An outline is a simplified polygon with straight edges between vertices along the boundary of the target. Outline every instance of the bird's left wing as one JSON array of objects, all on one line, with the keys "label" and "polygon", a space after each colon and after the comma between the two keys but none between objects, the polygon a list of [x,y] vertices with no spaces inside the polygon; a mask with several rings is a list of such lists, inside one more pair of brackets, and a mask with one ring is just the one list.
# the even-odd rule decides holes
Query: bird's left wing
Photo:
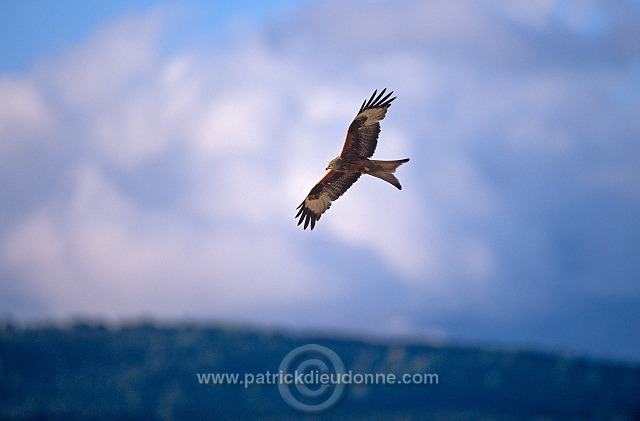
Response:
[{"label": "bird's left wing", "polygon": [[349,127],[342,151],[340,156],[355,156],[361,158],[368,158],[372,156],[376,148],[380,129],[380,122],[385,116],[388,108],[396,97],[390,98],[393,92],[388,93],[385,97],[386,87],[378,95],[376,89],[369,100],[364,101],[356,117]]},{"label": "bird's left wing", "polygon": [[331,202],[338,198],[360,177],[361,173],[344,173],[331,170],[315,185],[302,203],[297,208],[299,210],[295,217],[299,219],[298,226],[304,221],[304,230],[309,226],[312,231],[316,222],[327,209],[331,206]]}]

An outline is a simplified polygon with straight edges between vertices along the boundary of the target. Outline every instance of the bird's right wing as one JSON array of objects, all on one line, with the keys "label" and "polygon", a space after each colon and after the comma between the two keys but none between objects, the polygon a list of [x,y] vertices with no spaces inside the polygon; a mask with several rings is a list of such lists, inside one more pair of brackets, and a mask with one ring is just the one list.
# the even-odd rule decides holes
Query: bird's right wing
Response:
[{"label": "bird's right wing", "polygon": [[360,177],[361,173],[344,173],[330,170],[311,190],[303,202],[297,208],[299,210],[295,217],[299,219],[298,226],[304,222],[304,230],[310,225],[311,231],[314,228],[316,221],[320,219],[321,215],[330,207],[332,202],[338,198]]}]

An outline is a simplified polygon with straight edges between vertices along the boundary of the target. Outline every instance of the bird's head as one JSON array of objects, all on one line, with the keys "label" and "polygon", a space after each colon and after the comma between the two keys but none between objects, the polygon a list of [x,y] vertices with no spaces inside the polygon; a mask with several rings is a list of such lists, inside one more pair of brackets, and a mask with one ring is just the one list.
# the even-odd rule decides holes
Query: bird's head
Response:
[{"label": "bird's head", "polygon": [[326,170],[339,170],[341,166],[342,162],[341,158],[340,157],[336,157],[327,164]]}]

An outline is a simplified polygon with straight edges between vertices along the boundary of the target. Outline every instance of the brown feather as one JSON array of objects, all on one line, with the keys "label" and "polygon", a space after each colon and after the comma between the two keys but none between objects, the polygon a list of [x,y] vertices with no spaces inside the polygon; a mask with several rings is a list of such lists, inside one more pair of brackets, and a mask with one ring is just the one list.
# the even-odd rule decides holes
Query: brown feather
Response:
[{"label": "brown feather", "polygon": [[368,158],[372,156],[376,148],[380,129],[379,121],[383,120],[387,110],[396,97],[389,99],[393,92],[391,92],[384,96],[386,89],[385,87],[376,98],[377,89],[373,94],[369,100],[364,102],[361,107],[358,114],[350,125],[341,154],[343,156],[357,156],[361,158]]},{"label": "brown feather", "polygon": [[299,218],[298,225],[304,223],[303,227],[313,229],[323,213],[330,208],[332,201],[337,199],[358,180],[361,174],[368,174],[383,179],[401,190],[401,185],[393,173],[397,167],[408,160],[385,161],[369,160],[376,148],[380,129],[380,121],[384,119],[388,108],[396,97],[390,98],[393,92],[386,94],[386,87],[378,94],[377,89],[369,99],[364,101],[357,115],[349,127],[343,148],[340,156],[329,163],[328,168],[332,168],[311,190],[303,202],[296,208],[298,211],[295,217]]},{"label": "brown feather", "polygon": [[297,208],[299,210],[295,217],[299,219],[298,226],[304,221],[304,230],[310,225],[313,231],[316,221],[320,219],[321,215],[331,206],[331,202],[338,198],[360,177],[361,173],[342,173],[331,170],[315,185],[302,203]]}]

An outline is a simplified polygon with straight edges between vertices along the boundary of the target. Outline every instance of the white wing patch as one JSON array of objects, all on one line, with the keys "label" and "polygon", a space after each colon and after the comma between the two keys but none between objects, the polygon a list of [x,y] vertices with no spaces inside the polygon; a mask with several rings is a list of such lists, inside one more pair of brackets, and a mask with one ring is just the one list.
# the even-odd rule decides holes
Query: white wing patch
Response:
[{"label": "white wing patch", "polygon": [[295,217],[299,218],[298,225],[304,223],[304,230],[309,226],[313,229],[317,220],[319,220],[321,215],[330,207],[332,202],[338,198],[360,177],[361,173],[338,173],[332,170],[319,182],[313,188],[302,203],[298,207],[298,212]]},{"label": "white wing patch", "polygon": [[305,202],[305,206],[311,211],[317,215],[320,215],[326,211],[331,205],[331,201],[328,196],[327,192],[322,192],[319,198],[311,200],[307,199]]},{"label": "white wing patch", "polygon": [[362,117],[366,117],[366,120],[364,120],[363,125],[366,126],[372,125],[380,121],[385,117],[387,109],[385,108],[373,108],[362,111],[356,118],[357,119]]}]

